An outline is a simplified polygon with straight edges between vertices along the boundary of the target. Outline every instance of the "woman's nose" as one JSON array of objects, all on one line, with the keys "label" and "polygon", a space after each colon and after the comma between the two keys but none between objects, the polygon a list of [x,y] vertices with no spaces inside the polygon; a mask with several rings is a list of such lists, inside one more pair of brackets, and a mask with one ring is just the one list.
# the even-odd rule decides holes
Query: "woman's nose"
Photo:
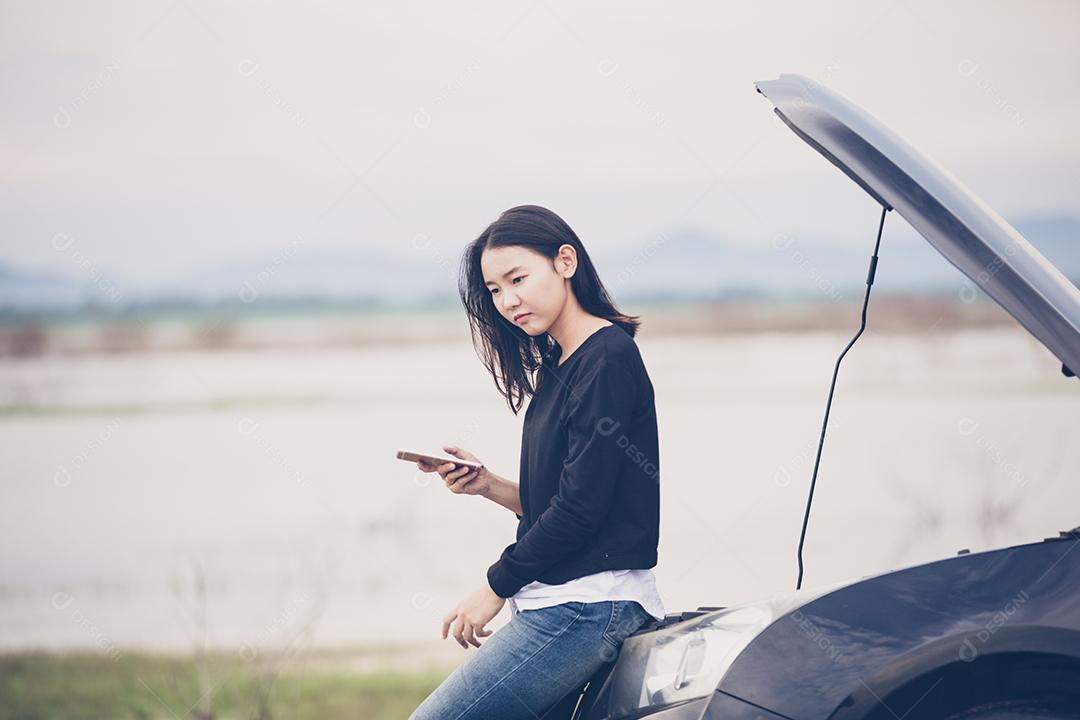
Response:
[{"label": "woman's nose", "polygon": [[519,302],[515,295],[509,292],[503,292],[503,303],[504,309],[509,310],[518,306]]}]

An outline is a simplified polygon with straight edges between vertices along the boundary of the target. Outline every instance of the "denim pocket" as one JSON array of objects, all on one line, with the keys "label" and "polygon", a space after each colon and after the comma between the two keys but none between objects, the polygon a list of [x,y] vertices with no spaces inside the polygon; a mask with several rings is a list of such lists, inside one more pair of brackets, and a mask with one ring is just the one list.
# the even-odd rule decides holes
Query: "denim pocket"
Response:
[{"label": "denim pocket", "polygon": [[617,650],[626,638],[642,626],[649,615],[638,602],[630,600],[614,600],[612,604],[611,616],[608,625],[603,634],[603,638]]},{"label": "denim pocket", "polygon": [[522,624],[535,633],[546,636],[557,636],[564,632],[580,618],[586,607],[585,603],[576,601],[570,601],[555,605],[532,609],[522,610],[511,620]]}]

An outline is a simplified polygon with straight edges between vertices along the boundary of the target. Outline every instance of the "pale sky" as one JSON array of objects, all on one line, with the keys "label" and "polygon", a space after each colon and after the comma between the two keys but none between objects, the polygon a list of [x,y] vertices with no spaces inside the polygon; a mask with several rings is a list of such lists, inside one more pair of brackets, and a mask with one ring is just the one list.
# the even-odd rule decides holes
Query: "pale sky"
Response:
[{"label": "pale sky", "polygon": [[764,244],[779,232],[841,243],[869,243],[879,210],[862,191],[777,121],[752,84],[787,71],[806,75],[847,96],[957,176],[1007,219],[1038,213],[1080,214],[1080,51],[1075,40],[1080,4],[1072,2],[898,2],[744,3],[575,3],[559,0],[497,2],[293,3],[146,0],[126,3],[4,2],[0,21],[0,183],[1,261],[29,269],[75,273],[71,246],[101,271],[151,283],[202,267],[244,258],[279,255],[291,246],[314,252],[457,253],[503,209],[522,203],[543,204],[565,217],[590,249],[633,248],[671,230],[694,229],[739,243]]}]

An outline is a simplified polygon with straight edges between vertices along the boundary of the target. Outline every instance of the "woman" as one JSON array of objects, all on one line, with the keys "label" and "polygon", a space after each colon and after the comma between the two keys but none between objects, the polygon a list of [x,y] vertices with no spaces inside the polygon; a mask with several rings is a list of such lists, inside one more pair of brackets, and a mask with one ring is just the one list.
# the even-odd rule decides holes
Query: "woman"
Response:
[{"label": "woman", "polygon": [[[524,420],[518,485],[486,468],[478,471],[448,463],[437,467],[417,463],[424,472],[439,472],[452,492],[481,495],[513,511],[519,520],[516,540],[487,571],[487,583],[452,609],[443,619],[442,638],[449,632],[465,650],[473,645],[480,649],[448,677],[413,713],[412,720],[462,720],[564,717],[553,705],[582,686],[603,664],[614,660],[624,639],[651,618],[663,619],[664,611],[651,568],[656,565],[659,530],[659,456],[653,388],[633,337],[641,322],[616,310],[579,238],[559,216],[543,207],[524,205],[505,211],[464,252],[459,288],[477,348],[496,385],[516,415],[526,395],[532,396]],[[493,634],[483,627],[499,613],[507,599],[513,612],[510,622],[482,644],[477,639]],[[443,450],[460,459],[479,460],[459,447],[444,446]]]}]

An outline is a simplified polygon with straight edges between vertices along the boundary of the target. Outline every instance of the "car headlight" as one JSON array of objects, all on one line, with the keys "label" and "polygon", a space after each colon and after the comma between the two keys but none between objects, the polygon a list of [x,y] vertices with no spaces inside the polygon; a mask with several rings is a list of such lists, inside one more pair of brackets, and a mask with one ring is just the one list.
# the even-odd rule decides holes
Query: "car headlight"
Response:
[{"label": "car headlight", "polygon": [[776,594],[772,600],[746,604],[708,613],[653,632],[631,637],[623,642],[618,659],[609,677],[609,717],[620,717],[650,706],[659,706],[711,695],[736,658],[749,643],[776,619],[826,593],[851,582],[845,581],[835,585]]}]

